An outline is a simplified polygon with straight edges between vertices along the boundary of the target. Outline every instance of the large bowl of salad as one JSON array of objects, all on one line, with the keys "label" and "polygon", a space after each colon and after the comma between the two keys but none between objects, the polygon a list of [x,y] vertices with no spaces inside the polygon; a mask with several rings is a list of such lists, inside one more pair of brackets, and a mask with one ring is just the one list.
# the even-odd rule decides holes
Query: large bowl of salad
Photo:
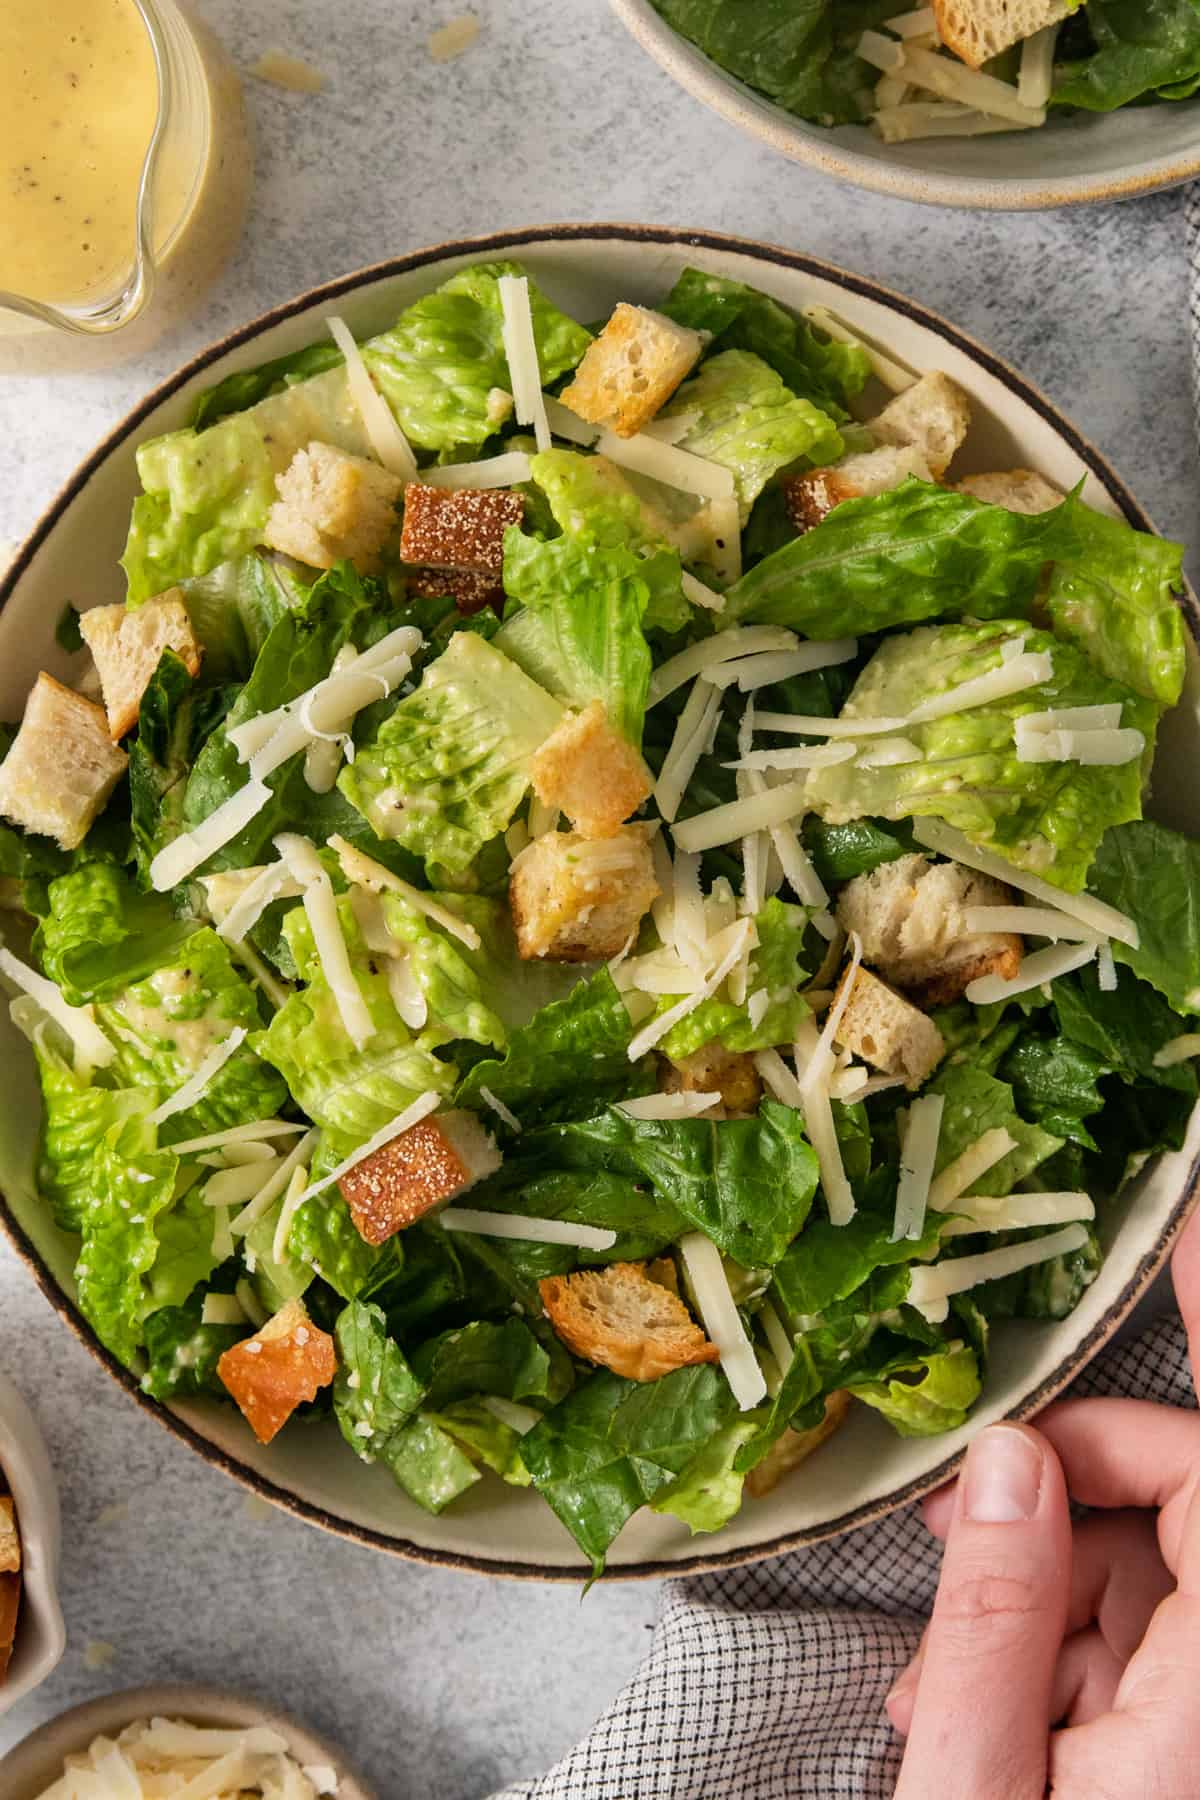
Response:
[{"label": "large bowl of salad", "polygon": [[518,1575],[641,1574],[743,1560],[842,1531],[930,1489],[983,1421],[1035,1413],[1113,1332],[1162,1266],[1194,1193],[1200,938],[1196,917],[1196,620],[1180,565],[1114,472],[1034,388],[951,326],[871,283],[786,250],[664,228],[583,226],[523,231],[407,255],[307,294],[213,347],[148,398],[83,465],[19,553],[2,589],[4,986],[0,1220],[62,1316],[145,1409],[212,1461],[311,1521],[397,1554]]},{"label": "large bowl of salad", "polygon": [[1200,171],[1200,22],[1189,0],[1028,0],[1014,6],[993,0],[940,0],[916,8],[895,0],[842,4],[837,0],[610,0],[637,42],[681,85],[736,126],[794,160],[872,191],[925,203],[976,208],[1035,209],[1127,198],[1185,181]]}]

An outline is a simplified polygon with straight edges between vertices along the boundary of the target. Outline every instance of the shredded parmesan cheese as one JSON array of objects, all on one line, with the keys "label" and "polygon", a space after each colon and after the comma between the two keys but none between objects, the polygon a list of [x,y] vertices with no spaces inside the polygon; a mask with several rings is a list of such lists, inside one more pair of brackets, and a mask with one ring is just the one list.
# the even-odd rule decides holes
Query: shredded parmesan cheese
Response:
[{"label": "shredded parmesan cheese", "polygon": [[416,458],[406,437],[387,403],[374,384],[352,333],[340,317],[330,315],[325,322],[334,341],[344,355],[349,390],[377,460],[392,473],[406,482],[416,480],[418,472]]},{"label": "shredded parmesan cheese", "polygon": [[331,882],[309,840],[297,834],[281,832],[274,840],[277,849],[294,877],[303,887],[303,903],[321,968],[332,993],[343,1025],[357,1050],[361,1050],[375,1033],[375,1027],[351,965]]},{"label": "shredded parmesan cheese", "polygon": [[686,789],[718,723],[721,703],[720,691],[701,679],[697,679],[680,716],[654,788],[654,798],[662,817],[669,822],[674,820]]},{"label": "shredded parmesan cheese", "polygon": [[1017,86],[1017,96],[1020,104],[1033,110],[1044,109],[1049,101],[1052,89],[1054,56],[1059,27],[1056,22],[1036,32],[1023,41]]},{"label": "shredded parmesan cheese", "polygon": [[277,1265],[286,1261],[292,1225],[302,1200],[307,1178],[304,1169],[297,1167],[292,1173],[284,1198],[272,1245],[272,1259]]},{"label": "shredded parmesan cheese", "polygon": [[616,1109],[636,1120],[681,1120],[698,1116],[721,1104],[721,1092],[679,1092],[654,1094],[618,1102]]},{"label": "shredded parmesan cheese", "polygon": [[562,1245],[597,1252],[611,1249],[618,1239],[615,1231],[554,1219],[484,1211],[468,1208],[446,1207],[438,1215],[438,1222],[445,1230],[504,1239]]},{"label": "shredded parmesan cheese", "polygon": [[753,1053],[755,1067],[765,1087],[778,1102],[798,1110],[803,1110],[803,1095],[799,1084],[776,1049],[769,1049]]},{"label": "shredded parmesan cheese", "polygon": [[1096,957],[1096,946],[1093,942],[1080,945],[1054,945],[1038,951],[1024,958],[1016,975],[1010,978],[994,975],[986,975],[970,983],[965,991],[966,1000],[975,1005],[991,1004],[1039,987],[1081,967]]},{"label": "shredded parmesan cheese", "polygon": [[498,285],[503,317],[503,342],[518,423],[533,426],[538,452],[543,453],[552,449],[552,438],[545,405],[534,330],[527,276],[506,276],[499,277]]},{"label": "shredded parmesan cheese", "polygon": [[746,1333],[716,1246],[701,1232],[689,1232],[680,1239],[679,1246],[703,1324],[710,1340],[717,1347],[722,1367],[740,1410],[744,1412],[759,1404],[767,1395],[767,1386],[752,1345]]},{"label": "shredded parmesan cheese", "polygon": [[745,657],[753,653],[776,651],[795,651],[798,645],[796,634],[785,628],[772,626],[730,627],[686,648],[657,667],[650,677],[647,698],[648,708],[656,705],[678,688],[716,665]]},{"label": "shredded parmesan cheese", "polygon": [[254,926],[268,906],[278,898],[299,896],[302,890],[291,874],[285,862],[281,861],[264,867],[245,889],[216,928],[218,935],[231,944],[240,943]]},{"label": "shredded parmesan cheese", "polygon": [[716,807],[673,826],[673,836],[677,845],[687,851],[696,853],[729,843],[736,838],[784,824],[805,810],[805,786],[796,781]]},{"label": "shredded parmesan cheese", "polygon": [[268,1119],[225,1129],[187,1140],[176,1142],[171,1145],[172,1152],[179,1155],[223,1148],[228,1145],[255,1143],[276,1137],[303,1133],[306,1128],[302,1125],[279,1119]]},{"label": "shredded parmesan cheese", "polygon": [[1058,908],[1010,905],[982,905],[964,908],[964,922],[969,933],[1013,933],[1079,942],[1102,942],[1101,934]]},{"label": "shredded parmesan cheese", "polygon": [[280,1193],[285,1191],[294,1171],[302,1165],[306,1166],[314,1151],[319,1134],[315,1129],[309,1129],[277,1167],[272,1170],[267,1180],[240,1214],[230,1222],[229,1231],[234,1236],[244,1236],[269,1210]]},{"label": "shredded parmesan cheese", "polygon": [[896,362],[848,327],[824,306],[816,305],[804,309],[804,317],[833,340],[859,348],[866,354],[876,378],[891,391],[898,394],[914,386],[919,378],[915,373]]},{"label": "shredded parmesan cheese", "polygon": [[5,948],[0,948],[0,971],[35,1002],[66,1035],[73,1046],[77,1068],[82,1072],[86,1069],[107,1066],[116,1054],[115,1048],[96,1022],[91,1005],[78,1007],[70,1006],[55,983],[28,967]]},{"label": "shredded parmesan cheese", "polygon": [[1170,1040],[1157,1051],[1153,1058],[1153,1065],[1158,1068],[1169,1068],[1200,1055],[1200,1033],[1184,1033]]},{"label": "shredded parmesan cheese", "polygon": [[962,1194],[1015,1148],[1016,1142],[1005,1128],[992,1128],[985,1132],[946,1167],[931,1183],[928,1201],[929,1209],[940,1212],[949,1210]]},{"label": "shredded parmesan cheese", "polygon": [[756,946],[757,935],[753,920],[748,918],[740,921],[731,929],[732,942],[712,973],[697,991],[686,996],[665,1012],[651,1019],[630,1041],[627,1052],[630,1062],[636,1062],[678,1023],[718,990],[740,959]]},{"label": "shredded parmesan cheese", "polygon": [[212,1049],[203,1059],[199,1066],[174,1094],[165,1100],[147,1116],[148,1122],[156,1125],[173,1115],[189,1108],[201,1098],[218,1073],[243,1044],[247,1035],[245,1027],[235,1027],[224,1041]]},{"label": "shredded parmesan cheese", "polygon": [[337,854],[347,880],[376,892],[387,890],[399,894],[414,910],[431,919],[469,948],[478,949],[482,943],[478,931],[458,915],[353,846],[340,835],[334,834],[328,840],[329,845]]},{"label": "shredded parmesan cheese", "polygon": [[984,1282],[1000,1279],[1079,1249],[1087,1242],[1087,1229],[1082,1223],[1074,1223],[1062,1230],[1034,1240],[1002,1247],[976,1255],[946,1260],[926,1266],[914,1266],[910,1272],[909,1301],[914,1305],[936,1303]]},{"label": "shredded parmesan cheese", "polygon": [[623,439],[604,428],[598,439],[598,450],[611,461],[664,484],[718,503],[734,499],[735,485],[732,471],[717,463],[656,439],[639,434]]},{"label": "shredded parmesan cheese", "polygon": [[967,1196],[957,1201],[951,1210],[958,1216],[947,1222],[940,1235],[945,1239],[981,1232],[996,1232],[1066,1224],[1076,1221],[1093,1221],[1095,1216],[1094,1203],[1086,1193],[1076,1192],[1015,1192],[1003,1197]]},{"label": "shredded parmesan cheese", "polygon": [[1031,107],[1021,103],[1017,89],[1010,84],[967,67],[955,60],[910,45],[904,48],[903,68],[905,79],[915,86],[927,89],[944,98],[977,108],[984,113],[1020,126],[1035,127],[1045,124],[1045,107]]},{"label": "shredded parmesan cheese", "polygon": [[422,471],[420,479],[424,484],[450,490],[504,488],[530,481],[532,477],[531,460],[525,452],[513,451],[480,461],[431,467]]},{"label": "shredded parmesan cheese", "polygon": [[892,1241],[918,1239],[922,1234],[936,1159],[945,1101],[944,1094],[931,1094],[914,1101],[908,1112],[907,1124],[902,1137],[901,1158]]},{"label": "shredded parmesan cheese", "polygon": [[480,1097],[489,1108],[493,1111],[516,1133],[520,1133],[522,1129],[520,1121],[508,1106],[486,1086],[481,1084],[479,1091]]},{"label": "shredded parmesan cheese", "polygon": [[251,778],[246,785],[219,806],[192,831],[182,834],[157,853],[150,865],[150,882],[156,892],[168,891],[190,875],[204,862],[236,837],[271,800],[271,790],[260,780]]},{"label": "shredded parmesan cheese", "polygon": [[736,684],[743,693],[806,673],[842,664],[853,659],[858,649],[857,639],[850,638],[835,641],[806,643],[790,650],[760,653],[732,659],[708,670],[705,678],[723,688]]},{"label": "shredded parmesan cheese", "polygon": [[723,611],[725,604],[725,596],[701,582],[694,576],[684,569],[681,574],[681,585],[685,598],[692,604],[713,612]]},{"label": "shredded parmesan cheese", "polygon": [[912,824],[913,837],[925,847],[1032,895],[1035,899],[1068,913],[1104,936],[1114,938],[1132,948],[1138,948],[1139,936],[1135,921],[1090,895],[1069,893],[1015,866],[996,854],[975,845],[961,833],[937,821],[918,817]]}]

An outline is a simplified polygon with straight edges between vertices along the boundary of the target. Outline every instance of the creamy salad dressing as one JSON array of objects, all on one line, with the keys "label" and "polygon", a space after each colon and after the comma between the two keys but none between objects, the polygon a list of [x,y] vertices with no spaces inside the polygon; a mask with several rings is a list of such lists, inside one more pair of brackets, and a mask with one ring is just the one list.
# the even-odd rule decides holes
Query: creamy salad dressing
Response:
[{"label": "creamy salad dressing", "polygon": [[161,997],[158,1005],[136,998],[133,992],[123,994],[114,1006],[132,1030],[142,1036],[170,1043],[183,1063],[191,1070],[198,1068],[206,1055],[229,1035],[230,1023],[222,1011],[219,999],[195,1017],[180,1016],[191,1010],[199,987],[196,977],[183,970],[167,968],[154,973],[144,984]]}]

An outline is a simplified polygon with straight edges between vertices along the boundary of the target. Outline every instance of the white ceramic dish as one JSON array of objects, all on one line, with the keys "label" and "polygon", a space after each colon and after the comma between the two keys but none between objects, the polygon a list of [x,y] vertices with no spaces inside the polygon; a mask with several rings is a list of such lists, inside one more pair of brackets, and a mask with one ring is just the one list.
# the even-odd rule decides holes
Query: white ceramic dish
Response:
[{"label": "white ceramic dish", "polygon": [[[324,314],[336,309],[361,336],[390,322],[404,306],[470,261],[518,256],[557,300],[580,319],[601,318],[618,298],[655,303],[689,261],[754,284],[794,307],[821,302],[917,368],[944,369],[970,392],[976,416],[961,472],[1029,465],[1066,490],[1085,478],[1090,502],[1144,527],[1149,523],[1117,475],[1036,389],[948,323],[876,285],[795,253],[705,233],[636,226],[567,226],[524,230],[408,254],[298,298],[211,348],[152,394],[81,467],[21,550],[0,589],[0,717],[17,715],[39,666],[70,674],[52,634],[63,593],[110,603],[124,594],[117,565],[135,489],[134,447],[141,439],[184,422],[193,394],[232,371],[320,338]],[[1111,1335],[1161,1267],[1193,1194],[1200,1135],[1196,1130],[1186,1152],[1162,1161],[1111,1215],[1112,1253],[1080,1306],[1067,1322],[1025,1324],[998,1332],[992,1379],[969,1429],[940,1439],[902,1440],[866,1407],[803,1472],[742,1512],[719,1537],[694,1539],[673,1519],[641,1514],[617,1540],[609,1560],[613,1575],[649,1575],[751,1560],[847,1529],[900,1505],[945,1479],[975,1426],[1000,1417],[1035,1413]],[[213,1462],[311,1522],[393,1553],[493,1574],[577,1578],[586,1571],[572,1541],[535,1494],[486,1481],[436,1520],[407,1500],[382,1468],[367,1468],[347,1454],[334,1426],[285,1432],[264,1450],[231,1407],[193,1401],[168,1411],[139,1395],[135,1381],[100,1348],[73,1303],[71,1246],[35,1195],[30,1171],[39,1107],[31,1061],[21,1040],[0,1035],[10,1081],[0,1118],[0,1219],[65,1321],[149,1412]],[[1188,767],[1200,750],[1200,662],[1192,650],[1187,699],[1162,735],[1160,758]],[[1200,831],[1200,794],[1192,783],[1176,782],[1158,810],[1168,821]]]},{"label": "white ceramic dish", "polygon": [[89,1701],[42,1725],[5,1757],[0,1772],[3,1800],[36,1800],[62,1773],[66,1756],[85,1750],[98,1735],[114,1736],[131,1723],[157,1716],[218,1728],[270,1727],[287,1740],[289,1752],[302,1765],[332,1768],[340,1780],[333,1800],[380,1800],[352,1768],[339,1748],[284,1714],[242,1696],[200,1686],[180,1685],[133,1689]]},{"label": "white ceramic dish", "polygon": [[10,1379],[0,1372],[0,1468],[14,1500],[22,1543],[23,1575],[21,1603],[8,1679],[0,1687],[0,1717],[49,1677],[59,1663],[66,1645],[66,1633],[57,1593],[60,1540],[60,1512],[57,1485],[46,1444],[33,1413]]},{"label": "white ceramic dish", "polygon": [[1200,173],[1200,101],[1127,107],[1107,115],[1063,115],[1038,130],[887,145],[861,124],[827,128],[804,122],[725,72],[664,21],[649,0],[610,0],[613,9],[640,45],[688,92],[758,141],[811,168],[875,192],[917,202],[974,209],[1033,210],[1129,198],[1183,182]]}]

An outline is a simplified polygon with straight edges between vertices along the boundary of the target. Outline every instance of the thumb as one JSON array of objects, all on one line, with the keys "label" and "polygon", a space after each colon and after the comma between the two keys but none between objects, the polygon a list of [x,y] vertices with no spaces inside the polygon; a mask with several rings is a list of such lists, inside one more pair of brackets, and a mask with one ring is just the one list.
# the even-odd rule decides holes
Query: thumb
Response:
[{"label": "thumb", "polygon": [[987,1428],[972,1442],[959,1479],[936,1600],[919,1667],[909,1672],[917,1682],[911,1729],[895,1800],[1043,1800],[1046,1787],[1051,1698],[1056,1664],[1066,1624],[1071,1568],[1071,1535],[1067,1496],[1061,1467],[1053,1448],[1033,1429],[1005,1424]]}]

